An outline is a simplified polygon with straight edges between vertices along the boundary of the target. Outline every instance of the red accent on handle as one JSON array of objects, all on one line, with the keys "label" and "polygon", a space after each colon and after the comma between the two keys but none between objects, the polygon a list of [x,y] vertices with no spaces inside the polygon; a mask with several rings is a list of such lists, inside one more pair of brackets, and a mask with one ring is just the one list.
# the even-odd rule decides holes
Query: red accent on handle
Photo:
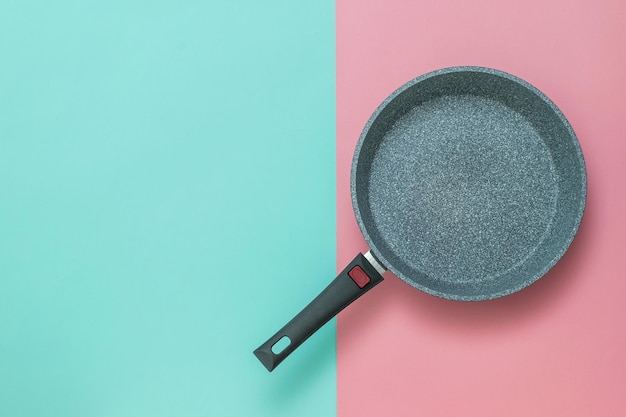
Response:
[{"label": "red accent on handle", "polygon": [[356,266],[348,272],[348,274],[352,280],[356,283],[359,288],[363,288],[370,282],[370,278],[363,270],[360,266]]}]

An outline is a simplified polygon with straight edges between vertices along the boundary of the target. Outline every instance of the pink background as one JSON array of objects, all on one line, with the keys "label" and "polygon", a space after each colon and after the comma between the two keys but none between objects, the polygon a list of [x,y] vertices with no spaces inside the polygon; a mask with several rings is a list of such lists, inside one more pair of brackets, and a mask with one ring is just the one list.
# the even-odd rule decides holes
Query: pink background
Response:
[{"label": "pink background", "polygon": [[337,0],[337,222],[338,266],[340,270],[359,251],[367,250],[354,219],[349,194],[349,173],[353,149],[362,128],[377,105],[399,85],[427,71],[455,65],[477,65],[497,68],[518,75],[543,91],[562,109],[580,139],[588,170],[588,196],[586,212],[578,236],[565,256],[549,274],[524,291],[492,302],[462,303],[443,300],[418,292],[387,273],[385,282],[342,313],[338,320],[338,417],[393,416],[626,416],[626,285],[624,260],[626,243],[626,140],[626,1],[451,1],[447,0],[389,1]]}]

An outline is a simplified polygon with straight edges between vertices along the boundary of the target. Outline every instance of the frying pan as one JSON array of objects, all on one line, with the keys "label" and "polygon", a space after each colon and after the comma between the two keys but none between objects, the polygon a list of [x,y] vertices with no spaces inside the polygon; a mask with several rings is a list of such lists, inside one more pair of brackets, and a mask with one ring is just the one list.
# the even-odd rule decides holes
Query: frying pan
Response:
[{"label": "frying pan", "polygon": [[270,372],[314,332],[349,304],[382,281],[382,274],[388,269],[411,287],[442,298],[463,301],[489,300],[517,292],[539,279],[561,258],[575,236],[582,218],[586,197],[586,173],[581,147],[568,121],[552,101],[529,83],[502,71],[479,67],[454,67],[435,71],[413,79],[392,93],[375,111],[365,126],[356,146],[351,173],[351,195],[356,220],[371,251],[359,255],[299,314],[253,353]]}]

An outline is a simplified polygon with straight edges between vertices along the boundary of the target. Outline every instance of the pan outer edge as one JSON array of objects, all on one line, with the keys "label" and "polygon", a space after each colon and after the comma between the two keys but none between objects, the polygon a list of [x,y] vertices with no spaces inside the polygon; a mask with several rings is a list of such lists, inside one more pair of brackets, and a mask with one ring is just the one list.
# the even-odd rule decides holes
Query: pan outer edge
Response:
[{"label": "pan outer edge", "polygon": [[[390,94],[376,109],[366,123],[359,137],[352,160],[350,180],[351,199],[354,213],[360,229],[371,250],[382,265],[391,271],[404,282],[421,291],[441,298],[460,301],[479,301],[499,298],[519,291],[529,286],[543,276],[559,261],[570,246],[578,231],[585,210],[587,190],[587,176],[585,163],[581,147],[576,135],[571,125],[559,108],[541,91],[529,83],[518,77],[500,70],[485,67],[471,66],[457,66],[436,70],[417,77],[409,81]],[[457,72],[476,72],[485,73],[505,78],[514,82],[529,90],[547,104],[561,122],[567,131],[574,147],[581,172],[581,196],[576,217],[570,232],[561,248],[550,261],[546,263],[542,269],[524,281],[503,291],[478,295],[466,295],[445,293],[419,284],[407,277],[385,258],[368,232],[359,209],[356,190],[356,174],[361,150],[365,139],[372,125],[387,105],[404,91],[425,80],[442,75]]]}]

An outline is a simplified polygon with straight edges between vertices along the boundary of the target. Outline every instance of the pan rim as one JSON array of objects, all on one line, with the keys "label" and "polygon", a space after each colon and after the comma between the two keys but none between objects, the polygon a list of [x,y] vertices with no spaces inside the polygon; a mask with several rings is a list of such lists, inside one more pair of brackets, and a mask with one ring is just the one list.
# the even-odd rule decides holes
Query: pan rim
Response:
[{"label": "pan rim", "polygon": [[[587,186],[587,177],[585,161],[579,141],[571,125],[562,112],[544,93],[526,81],[514,75],[497,69],[477,66],[454,66],[440,69],[423,74],[405,83],[390,94],[376,109],[370,117],[364,127],[357,142],[352,161],[350,179],[351,198],[353,209],[359,228],[376,259],[404,282],[421,291],[441,298],[462,301],[478,301],[494,299],[515,293],[529,286],[543,276],[561,259],[572,243],[580,227],[586,206]],[[566,129],[575,151],[580,166],[581,182],[581,195],[580,202],[573,225],[559,251],[537,272],[519,284],[498,292],[476,295],[467,295],[443,292],[418,283],[406,276],[389,261],[378,248],[375,240],[371,237],[363,220],[357,199],[356,184],[356,174],[362,147],[368,133],[373,124],[384,109],[398,96],[406,90],[430,78],[456,72],[472,72],[485,73],[507,79],[520,85],[542,100],[558,118]]]}]

